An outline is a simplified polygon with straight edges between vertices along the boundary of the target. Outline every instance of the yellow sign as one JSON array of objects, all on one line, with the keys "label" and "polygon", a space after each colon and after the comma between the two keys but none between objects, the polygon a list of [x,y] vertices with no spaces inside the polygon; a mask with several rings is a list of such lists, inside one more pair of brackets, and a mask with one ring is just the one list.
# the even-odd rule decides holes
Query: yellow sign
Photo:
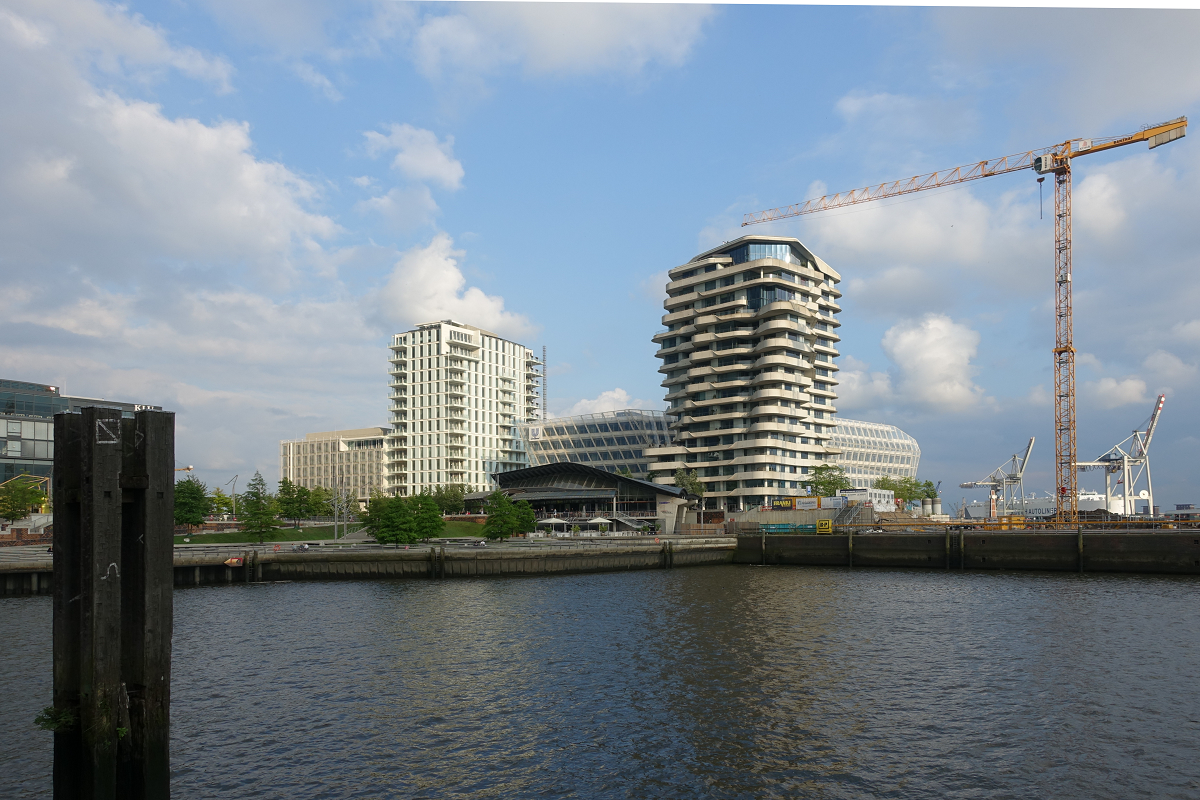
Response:
[{"label": "yellow sign", "polygon": [[828,519],[818,519],[816,526],[817,533],[832,533],[832,520]]}]

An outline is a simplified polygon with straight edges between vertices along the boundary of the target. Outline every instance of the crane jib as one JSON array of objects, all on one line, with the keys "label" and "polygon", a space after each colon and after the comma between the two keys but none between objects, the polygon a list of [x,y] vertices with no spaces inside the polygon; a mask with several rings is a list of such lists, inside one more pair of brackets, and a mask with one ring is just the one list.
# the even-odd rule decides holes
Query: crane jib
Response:
[{"label": "crane jib", "polygon": [[1133,134],[1099,139],[1073,139],[1057,145],[916,176],[812,199],[799,203],[744,215],[742,226],[769,222],[947,186],[1032,168],[1041,174],[1051,173],[1063,168],[1066,161],[1072,158],[1100,152],[1141,141],[1148,141],[1151,149],[1185,137],[1188,118],[1180,117],[1158,125],[1148,126]]}]

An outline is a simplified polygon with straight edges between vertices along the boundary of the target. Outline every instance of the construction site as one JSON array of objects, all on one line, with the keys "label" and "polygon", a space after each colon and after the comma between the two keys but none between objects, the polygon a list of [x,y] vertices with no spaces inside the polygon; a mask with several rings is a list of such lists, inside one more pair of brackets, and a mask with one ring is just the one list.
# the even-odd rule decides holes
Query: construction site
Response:
[{"label": "construction site", "polygon": [[[1086,524],[1169,527],[1197,524],[1191,505],[1181,505],[1174,514],[1162,515],[1155,505],[1148,452],[1166,397],[1159,394],[1149,418],[1118,443],[1091,461],[1079,460],[1077,447],[1076,356],[1073,315],[1072,206],[1072,165],[1075,159],[1142,142],[1152,149],[1184,138],[1188,120],[1183,116],[1124,135],[1104,138],[1075,138],[1047,147],[812,199],[804,202],[745,215],[743,226],[808,215],[1031,169],[1038,175],[1039,188],[1048,176],[1054,179],[1054,240],[1053,269],[1055,340],[1051,352],[1053,369],[1055,490],[1043,496],[1025,493],[1024,474],[1036,440],[1031,436],[1025,449],[980,480],[960,483],[960,488],[988,490],[988,498],[968,503],[964,496],[951,518],[939,519],[926,512],[924,522],[957,526],[982,524],[1002,531],[1034,526],[1069,530]],[[1104,492],[1080,488],[1079,473],[1100,472],[1104,478]],[[880,525],[911,525],[914,514],[900,514],[900,520],[874,514]]]}]

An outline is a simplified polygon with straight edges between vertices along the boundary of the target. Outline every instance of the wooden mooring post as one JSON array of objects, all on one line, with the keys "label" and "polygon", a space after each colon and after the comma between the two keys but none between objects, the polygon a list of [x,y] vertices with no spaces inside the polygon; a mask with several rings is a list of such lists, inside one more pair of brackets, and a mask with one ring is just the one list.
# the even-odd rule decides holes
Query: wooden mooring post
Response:
[{"label": "wooden mooring post", "polygon": [[53,696],[58,725],[55,735],[53,776],[54,800],[155,800],[169,797],[169,713],[173,591],[174,413],[144,410],[125,420],[118,409],[87,407],[79,414],[56,414],[54,475]]}]

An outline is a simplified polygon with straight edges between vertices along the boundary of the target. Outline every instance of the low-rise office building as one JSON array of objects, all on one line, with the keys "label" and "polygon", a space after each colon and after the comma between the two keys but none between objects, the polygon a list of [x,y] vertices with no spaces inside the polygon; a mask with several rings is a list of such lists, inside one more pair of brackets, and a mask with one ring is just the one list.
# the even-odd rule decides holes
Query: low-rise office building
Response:
[{"label": "low-rise office building", "polygon": [[0,446],[0,483],[23,474],[41,477],[52,477],[54,455],[53,418],[56,413],[78,412],[85,407],[100,407],[120,410],[123,417],[132,417],[134,412],[142,410],[162,410],[160,406],[138,404],[94,398],[75,397],[61,394],[60,387],[21,381],[0,379]]},{"label": "low-rise office building", "polygon": [[[686,511],[699,499],[677,487],[650,482],[573,462],[556,462],[538,466],[495,474],[498,487],[514,499],[530,502],[538,522],[538,530],[550,533],[571,533],[575,527],[582,533],[634,533],[649,525],[659,532],[675,533],[686,520]],[[481,511],[487,498],[488,492],[477,492],[467,496],[468,510]]]},{"label": "low-rise office building", "polygon": [[518,426],[526,446],[531,467],[561,462],[581,463],[611,472],[627,472],[634,477],[647,478],[649,459],[647,448],[667,446],[670,440],[670,433],[664,413],[660,411],[627,409],[523,423]]},{"label": "low-rise office building", "polygon": [[310,489],[318,487],[347,490],[360,500],[366,501],[373,492],[383,492],[385,484],[385,446],[388,429],[383,427],[372,427],[360,429],[309,433],[302,439],[281,441],[280,475],[298,485]]}]

